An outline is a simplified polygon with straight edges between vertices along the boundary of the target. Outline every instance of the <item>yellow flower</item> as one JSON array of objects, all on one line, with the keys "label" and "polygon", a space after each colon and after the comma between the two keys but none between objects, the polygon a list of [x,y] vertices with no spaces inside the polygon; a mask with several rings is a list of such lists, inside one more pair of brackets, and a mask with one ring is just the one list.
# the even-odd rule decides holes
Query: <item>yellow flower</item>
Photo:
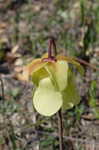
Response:
[{"label": "yellow flower", "polygon": [[81,72],[83,72],[83,69],[79,63],[77,62],[72,58],[64,56],[58,55],[55,57],[48,57],[48,53],[45,53],[42,58],[33,60],[29,65],[27,65],[24,72],[27,79],[27,81],[30,75],[32,79],[32,81],[36,87],[36,89],[34,92],[33,100],[33,104],[36,110],[41,114],[46,116],[50,116],[54,114],[62,107],[63,110],[66,110],[72,108],[73,106],[78,104],[80,100],[80,95],[79,97],[78,91],[76,87],[75,80],[75,75],[72,71],[69,66],[69,64],[72,64],[77,67],[77,69]]}]

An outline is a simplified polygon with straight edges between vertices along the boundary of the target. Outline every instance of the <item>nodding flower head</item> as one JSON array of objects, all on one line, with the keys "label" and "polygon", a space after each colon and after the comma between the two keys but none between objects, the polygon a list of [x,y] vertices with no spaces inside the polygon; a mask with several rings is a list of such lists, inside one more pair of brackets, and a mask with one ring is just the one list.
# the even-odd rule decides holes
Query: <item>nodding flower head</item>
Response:
[{"label": "nodding flower head", "polygon": [[76,62],[74,58],[67,57],[62,55],[52,55],[51,46],[51,42],[53,43],[51,40],[50,42],[49,51],[40,58],[38,59],[34,59],[31,63],[26,66],[25,71],[25,76],[27,73],[27,80],[31,75],[31,79],[36,88],[35,89],[33,95],[33,105],[37,111],[41,114],[46,116],[50,116],[54,114],[61,108],[64,110],[66,110],[72,108],[73,106],[78,104],[80,100],[80,95],[79,97],[78,91],[76,87],[75,78],[75,74],[71,69],[69,66],[69,64],[75,65],[77,69],[81,72],[83,72],[83,69],[81,65],[77,62]]}]

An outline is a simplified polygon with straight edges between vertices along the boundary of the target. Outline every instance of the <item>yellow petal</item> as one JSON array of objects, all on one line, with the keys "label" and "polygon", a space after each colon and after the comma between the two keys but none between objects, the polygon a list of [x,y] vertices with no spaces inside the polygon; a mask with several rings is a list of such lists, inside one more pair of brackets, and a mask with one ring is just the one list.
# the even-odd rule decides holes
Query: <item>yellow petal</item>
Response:
[{"label": "yellow petal", "polygon": [[29,77],[35,72],[40,69],[44,67],[45,64],[46,66],[47,62],[44,62],[40,59],[34,59],[32,62],[25,67],[24,66],[23,73],[24,77],[25,75],[26,80],[29,80]]},{"label": "yellow petal", "polygon": [[57,92],[54,87],[52,83],[51,82],[50,78],[44,78],[44,79],[40,81],[39,86],[36,90],[34,94],[33,100],[33,104],[35,108],[37,111],[38,112],[43,115],[46,116],[50,116],[54,114],[61,108],[62,104],[62,97],[60,93],[61,92]]},{"label": "yellow petal", "polygon": [[46,69],[50,75],[51,79],[53,80],[55,85],[59,91],[65,90],[64,89],[67,85],[68,70],[68,66],[67,62],[62,60],[63,61],[60,61],[49,63],[45,66]]},{"label": "yellow petal", "polygon": [[32,73],[32,80],[35,85],[38,86],[38,85],[41,79],[42,80],[44,78],[48,77],[49,75],[45,68],[40,68],[40,69]]},{"label": "yellow petal", "polygon": [[75,62],[75,58],[71,57],[61,56],[63,55],[57,55],[56,59],[57,58],[59,60],[63,60],[67,61],[67,62],[72,64],[76,66],[78,70],[81,74],[82,76],[84,74],[84,70],[82,66],[76,61]]},{"label": "yellow petal", "polygon": [[80,97],[76,86],[74,74],[73,76],[72,72],[69,72],[68,83],[67,87],[65,89],[62,93],[63,99],[63,109],[66,110],[71,108],[76,105],[80,102]]}]

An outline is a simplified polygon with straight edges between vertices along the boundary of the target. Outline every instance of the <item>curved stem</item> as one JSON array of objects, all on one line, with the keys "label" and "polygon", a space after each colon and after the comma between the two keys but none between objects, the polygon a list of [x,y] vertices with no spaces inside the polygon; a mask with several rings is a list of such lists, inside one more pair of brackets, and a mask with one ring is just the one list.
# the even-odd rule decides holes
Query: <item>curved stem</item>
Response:
[{"label": "curved stem", "polygon": [[[55,40],[52,36],[49,41],[48,56],[48,58],[51,58],[56,56],[57,54],[56,45]],[[53,49],[53,55],[52,52],[52,47]]]},{"label": "curved stem", "polygon": [[91,68],[96,70],[99,71],[99,68],[94,65],[87,62],[79,58],[75,58],[75,60],[82,64],[83,64],[90,67]]},{"label": "curved stem", "polygon": [[48,58],[51,58],[52,56],[52,39],[50,39],[49,42],[48,54]]},{"label": "curved stem", "polygon": [[55,40],[56,39],[52,38],[53,48],[55,57],[57,54],[57,52]]}]

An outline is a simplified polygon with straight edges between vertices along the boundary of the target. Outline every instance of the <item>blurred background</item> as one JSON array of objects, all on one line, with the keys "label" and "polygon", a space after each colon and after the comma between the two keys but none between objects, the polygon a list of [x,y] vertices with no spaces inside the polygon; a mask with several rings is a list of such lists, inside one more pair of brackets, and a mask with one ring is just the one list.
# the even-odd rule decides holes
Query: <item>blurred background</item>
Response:
[{"label": "blurred background", "polygon": [[65,55],[70,56],[77,57],[84,60],[93,65],[96,70],[84,65],[85,72],[82,78],[77,72],[77,80],[79,92],[81,96],[81,103],[76,107],[70,110],[63,113],[64,119],[63,118],[64,126],[64,141],[65,149],[72,150],[99,150],[99,81],[99,0],[62,0],[64,1],[56,0],[0,0],[0,86],[0,150],[59,150],[58,134],[57,133],[57,116],[52,116],[51,118],[40,116],[34,109],[32,105],[32,96],[33,86],[31,82],[28,83],[23,81],[21,74],[23,66],[30,62],[35,58],[39,57],[45,52],[47,52],[48,46],[48,41],[50,36],[52,36],[56,39],[57,49],[58,53],[62,53]]}]

